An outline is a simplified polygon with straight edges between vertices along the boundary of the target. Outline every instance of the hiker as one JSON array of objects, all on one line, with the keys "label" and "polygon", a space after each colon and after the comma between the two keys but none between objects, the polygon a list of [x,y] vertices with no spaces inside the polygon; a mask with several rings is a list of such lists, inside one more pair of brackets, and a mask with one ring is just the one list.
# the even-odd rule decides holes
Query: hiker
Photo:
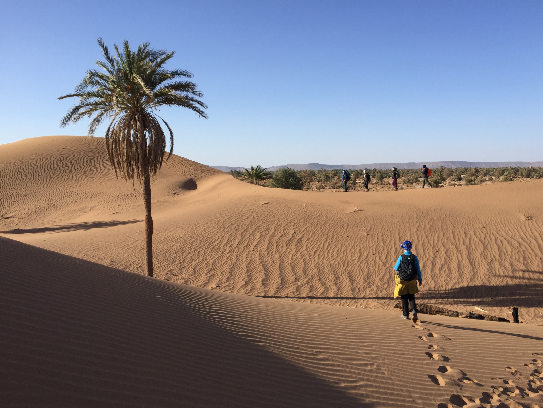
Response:
[{"label": "hiker", "polygon": [[344,170],[342,172],[342,179],[344,191],[347,192],[347,184],[349,180],[350,182],[351,177],[350,173],[348,171]]},{"label": "hiker", "polygon": [[400,255],[394,267],[396,272],[395,279],[396,284],[394,292],[394,298],[401,297],[402,307],[403,312],[402,317],[404,319],[409,319],[409,311],[411,310],[413,314],[413,322],[416,323],[418,319],[417,316],[417,310],[415,302],[415,294],[419,292],[418,286],[422,285],[421,271],[418,259],[411,251],[412,247],[412,243],[406,240],[399,246],[404,250],[404,254]]},{"label": "hiker", "polygon": [[367,170],[365,168],[363,171],[363,184],[366,191],[367,193],[369,190],[369,183],[371,179],[369,172],[365,171]]},{"label": "hiker", "polygon": [[422,187],[420,188],[424,188],[426,183],[427,185],[428,183],[429,188],[432,188],[428,180],[429,175],[429,170],[426,165],[423,165],[422,171],[423,179]]},{"label": "hiker", "polygon": [[400,176],[400,174],[396,167],[392,167],[392,185],[395,191],[398,191],[397,180]]}]

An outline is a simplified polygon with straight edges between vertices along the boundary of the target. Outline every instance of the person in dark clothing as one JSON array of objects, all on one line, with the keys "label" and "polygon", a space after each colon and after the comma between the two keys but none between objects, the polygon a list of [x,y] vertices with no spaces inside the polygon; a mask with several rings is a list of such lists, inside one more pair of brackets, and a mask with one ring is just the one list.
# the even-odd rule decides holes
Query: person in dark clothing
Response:
[{"label": "person in dark clothing", "polygon": [[343,170],[342,173],[342,180],[344,191],[345,192],[347,192],[347,184],[351,177],[349,173],[345,170]]},{"label": "person in dark clothing", "polygon": [[363,184],[366,191],[366,192],[369,191],[369,183],[371,179],[371,178],[368,172],[364,169],[363,172]]},{"label": "person in dark clothing", "polygon": [[421,170],[423,177],[423,181],[421,189],[425,187],[425,184],[428,184],[429,188],[432,188],[428,180],[428,175],[429,177],[428,170],[428,169],[426,165],[423,165],[422,172]]},{"label": "person in dark clothing", "polygon": [[395,191],[397,191],[398,190],[397,181],[400,176],[400,174],[396,167],[392,167],[392,185]]},{"label": "person in dark clothing", "polygon": [[417,316],[417,310],[415,300],[415,294],[419,291],[418,286],[422,286],[422,280],[420,267],[418,259],[411,251],[412,245],[411,241],[405,241],[401,244],[401,248],[404,249],[404,254],[399,257],[394,267],[395,273],[396,271],[395,280],[396,284],[394,292],[394,298],[401,297],[403,315],[402,315],[403,319],[409,319],[409,311],[411,310],[413,314],[413,322],[416,323],[418,319]]}]

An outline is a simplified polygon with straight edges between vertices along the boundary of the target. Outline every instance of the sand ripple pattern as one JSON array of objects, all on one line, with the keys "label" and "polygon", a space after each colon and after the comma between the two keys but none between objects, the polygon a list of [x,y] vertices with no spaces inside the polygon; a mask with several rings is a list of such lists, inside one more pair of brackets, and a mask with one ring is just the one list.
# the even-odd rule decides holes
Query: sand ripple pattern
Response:
[{"label": "sand ripple pattern", "polygon": [[[45,250],[0,237],[0,255],[3,261],[0,271],[0,309],[3,315],[0,336],[0,392],[4,407],[70,406],[87,407],[211,407],[220,406],[243,407],[414,407],[463,406],[461,401],[478,398],[485,407],[487,394],[494,393],[491,402],[502,401],[507,404],[529,391],[537,399],[540,390],[541,356],[534,354],[527,366],[516,369],[529,349],[537,349],[543,339],[543,331],[538,327],[434,317],[417,324],[402,320],[397,312],[317,305],[251,297],[168,283]],[[498,378],[501,371],[508,382]]]}]

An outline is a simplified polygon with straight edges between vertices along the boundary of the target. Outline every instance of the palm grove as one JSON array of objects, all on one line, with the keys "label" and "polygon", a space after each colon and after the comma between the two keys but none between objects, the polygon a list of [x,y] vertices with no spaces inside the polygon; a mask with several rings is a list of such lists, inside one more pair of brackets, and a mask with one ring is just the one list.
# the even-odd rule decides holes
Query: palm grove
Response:
[{"label": "palm grove", "polygon": [[100,37],[98,43],[102,50],[105,61],[95,62],[103,71],[90,69],[85,77],[72,93],[58,99],[77,97],[79,102],[63,117],[61,127],[77,122],[84,117],[93,117],[88,130],[89,136],[93,136],[98,126],[105,120],[110,120],[105,136],[108,156],[117,176],[121,174],[125,180],[137,180],[142,184],[145,209],[146,251],[147,272],[149,276],[153,276],[152,242],[153,222],[151,215],[151,191],[150,178],[161,168],[167,148],[167,137],[162,128],[161,121],[167,129],[169,137],[169,152],[166,161],[173,152],[174,137],[172,130],[166,121],[154,113],[161,106],[177,106],[190,109],[203,118],[208,118],[204,110],[208,107],[198,99],[203,96],[194,83],[184,79],[193,77],[191,73],[185,70],[166,70],[164,64],[174,56],[174,52],[151,49],[149,43],[140,44],[136,52],[131,50],[128,41],[124,41],[122,49],[114,45],[115,55],[111,54]]}]

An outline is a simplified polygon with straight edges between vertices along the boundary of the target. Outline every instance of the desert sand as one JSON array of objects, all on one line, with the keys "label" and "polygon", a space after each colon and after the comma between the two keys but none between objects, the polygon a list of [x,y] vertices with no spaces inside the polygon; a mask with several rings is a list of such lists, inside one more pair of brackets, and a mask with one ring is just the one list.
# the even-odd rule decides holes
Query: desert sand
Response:
[{"label": "desert sand", "polygon": [[[543,266],[543,180],[533,180],[468,187],[377,192],[311,192],[271,189],[247,184],[215,169],[172,155],[152,183],[153,204],[155,278],[145,277],[144,210],[140,184],[118,179],[108,161],[103,138],[60,136],[34,138],[0,146],[0,313],[0,407],[437,407],[474,406],[494,407],[543,406],[543,301],[541,297]],[[404,239],[410,239],[421,264],[423,285],[416,302],[465,313],[473,312],[511,319],[511,307],[519,307],[521,324],[487,321],[420,314],[420,322],[403,321],[393,299],[393,267]]]}]

